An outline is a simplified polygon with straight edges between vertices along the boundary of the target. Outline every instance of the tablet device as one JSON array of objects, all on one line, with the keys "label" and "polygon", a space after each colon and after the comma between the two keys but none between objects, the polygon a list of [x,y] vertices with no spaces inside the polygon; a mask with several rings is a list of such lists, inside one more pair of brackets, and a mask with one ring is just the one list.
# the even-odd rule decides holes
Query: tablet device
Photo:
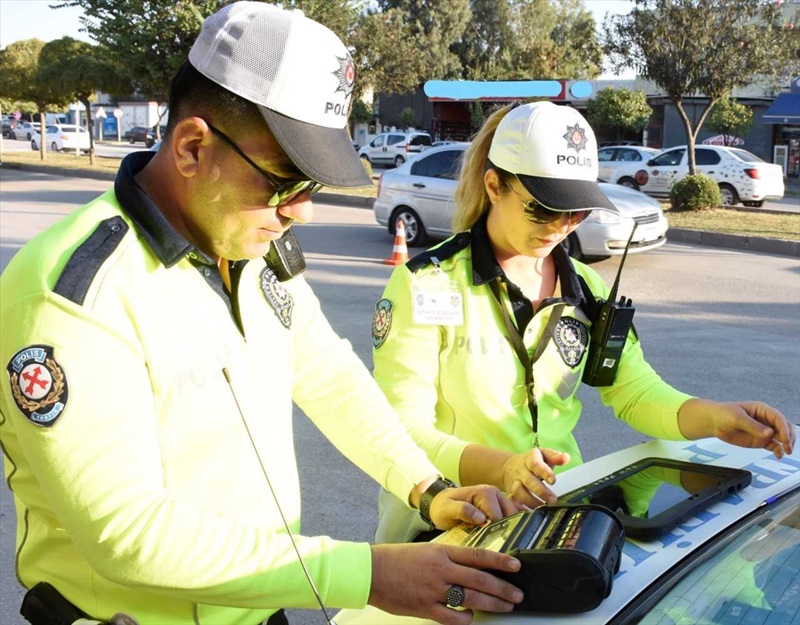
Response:
[{"label": "tablet device", "polygon": [[672,529],[698,511],[727,496],[735,493],[750,484],[752,476],[748,470],[695,463],[664,458],[651,457],[643,459],[559,497],[559,503],[588,503],[605,506],[616,514],[622,523],[627,537],[643,540],[653,540],[659,535]]}]

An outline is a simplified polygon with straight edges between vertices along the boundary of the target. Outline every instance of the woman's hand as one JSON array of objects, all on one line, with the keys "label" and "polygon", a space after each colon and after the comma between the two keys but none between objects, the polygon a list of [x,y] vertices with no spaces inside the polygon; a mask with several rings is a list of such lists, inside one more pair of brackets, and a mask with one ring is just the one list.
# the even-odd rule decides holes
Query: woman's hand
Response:
[{"label": "woman's hand", "polygon": [[689,438],[698,438],[706,436],[714,436],[725,442],[742,447],[768,449],[779,459],[793,452],[796,434],[794,427],[781,412],[765,403],[756,401],[723,403],[702,399],[691,399],[683,404],[679,412],[679,426],[683,434]]},{"label": "woman's hand", "polygon": [[509,457],[503,464],[502,472],[503,488],[512,499],[530,508],[536,507],[544,503],[555,503],[558,497],[547,486],[555,483],[556,479],[552,467],[566,465],[570,460],[570,454],[547,448],[535,448],[528,451]]}]

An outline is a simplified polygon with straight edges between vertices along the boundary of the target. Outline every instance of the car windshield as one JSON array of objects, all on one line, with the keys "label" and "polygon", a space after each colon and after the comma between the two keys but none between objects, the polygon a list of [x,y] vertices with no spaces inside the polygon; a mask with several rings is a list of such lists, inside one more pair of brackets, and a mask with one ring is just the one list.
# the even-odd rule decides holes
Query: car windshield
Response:
[{"label": "car windshield", "polygon": [[687,565],[689,572],[648,610],[640,622],[645,623],[668,623],[672,625],[739,623],[794,623],[800,611],[800,490],[769,507],[765,506],[760,513],[735,531],[732,539],[712,550],[701,563],[693,562]]},{"label": "car windshield", "polygon": [[764,160],[753,154],[748,151],[737,148],[729,148],[730,153],[740,160],[744,162],[765,162]]}]

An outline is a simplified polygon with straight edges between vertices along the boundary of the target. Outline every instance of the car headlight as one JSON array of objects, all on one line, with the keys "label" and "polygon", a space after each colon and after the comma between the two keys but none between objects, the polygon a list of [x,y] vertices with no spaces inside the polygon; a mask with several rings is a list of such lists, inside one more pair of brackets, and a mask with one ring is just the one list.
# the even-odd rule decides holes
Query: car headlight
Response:
[{"label": "car headlight", "polygon": [[587,219],[603,224],[615,224],[622,223],[625,221],[630,221],[630,218],[624,217],[616,214],[610,211],[597,209],[591,211]]}]

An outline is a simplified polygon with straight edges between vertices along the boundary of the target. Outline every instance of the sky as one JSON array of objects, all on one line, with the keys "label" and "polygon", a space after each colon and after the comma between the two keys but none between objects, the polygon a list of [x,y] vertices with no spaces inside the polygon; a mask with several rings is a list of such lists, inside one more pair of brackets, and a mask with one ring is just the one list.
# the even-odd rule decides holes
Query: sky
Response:
[{"label": "sky", "polygon": [[[90,41],[86,34],[79,32],[80,26],[79,18],[83,13],[79,7],[70,7],[51,10],[50,5],[59,3],[59,0],[0,0],[0,49],[17,40],[38,38],[46,42],[66,36],[83,40]],[[601,24],[606,13],[627,13],[633,5],[631,0],[583,0],[584,5],[593,13],[597,25]],[[613,76],[601,76],[601,78],[613,78]]]}]

